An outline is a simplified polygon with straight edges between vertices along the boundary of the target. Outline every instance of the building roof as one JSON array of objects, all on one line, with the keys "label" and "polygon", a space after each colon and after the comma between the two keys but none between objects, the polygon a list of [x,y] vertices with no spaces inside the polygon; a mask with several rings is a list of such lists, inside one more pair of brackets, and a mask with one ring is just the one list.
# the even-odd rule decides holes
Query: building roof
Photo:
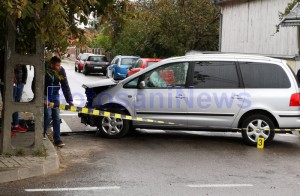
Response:
[{"label": "building roof", "polygon": [[279,25],[283,27],[298,26],[300,26],[300,3],[297,3],[295,6],[288,15],[283,18]]}]

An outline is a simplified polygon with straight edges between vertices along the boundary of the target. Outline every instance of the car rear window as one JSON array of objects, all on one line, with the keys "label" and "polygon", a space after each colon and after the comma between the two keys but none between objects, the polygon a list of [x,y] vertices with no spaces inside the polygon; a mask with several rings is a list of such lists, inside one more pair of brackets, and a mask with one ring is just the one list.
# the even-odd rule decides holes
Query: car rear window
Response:
[{"label": "car rear window", "polygon": [[82,56],[81,54],[81,60],[85,61],[86,59],[87,61],[88,55],[87,54],[83,54]]},{"label": "car rear window", "polygon": [[89,59],[89,61],[100,62],[107,62],[107,58],[104,56],[90,56]]},{"label": "car rear window", "polygon": [[241,62],[240,65],[242,75],[245,88],[290,88],[291,85],[288,77],[284,70],[279,65],[266,63],[248,62]]},{"label": "car rear window", "polygon": [[121,61],[121,65],[132,65],[136,62],[137,58],[123,58]]}]

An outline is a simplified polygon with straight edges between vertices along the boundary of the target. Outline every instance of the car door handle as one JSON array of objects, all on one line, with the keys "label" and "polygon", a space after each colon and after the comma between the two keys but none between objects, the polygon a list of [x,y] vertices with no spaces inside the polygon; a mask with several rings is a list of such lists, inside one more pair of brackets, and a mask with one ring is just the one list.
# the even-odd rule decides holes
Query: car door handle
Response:
[{"label": "car door handle", "polygon": [[179,95],[175,97],[178,99],[184,99],[186,97],[182,95]]},{"label": "car door handle", "polygon": [[238,95],[235,95],[230,98],[234,99],[244,99]]}]

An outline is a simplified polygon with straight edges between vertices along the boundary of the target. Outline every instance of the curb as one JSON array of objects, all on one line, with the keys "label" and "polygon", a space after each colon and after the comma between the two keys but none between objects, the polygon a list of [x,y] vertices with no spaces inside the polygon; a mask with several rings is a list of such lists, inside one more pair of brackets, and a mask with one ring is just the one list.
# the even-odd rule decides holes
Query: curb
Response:
[{"label": "curb", "polygon": [[55,149],[55,148],[48,138],[47,139],[42,141],[47,151],[48,155],[43,162],[43,163],[31,165],[26,167],[14,168],[9,169],[5,171],[0,171],[0,183],[2,183],[14,181],[33,177],[38,176],[44,175],[51,172],[55,171],[60,168],[59,167],[60,163],[59,161],[59,157]]}]

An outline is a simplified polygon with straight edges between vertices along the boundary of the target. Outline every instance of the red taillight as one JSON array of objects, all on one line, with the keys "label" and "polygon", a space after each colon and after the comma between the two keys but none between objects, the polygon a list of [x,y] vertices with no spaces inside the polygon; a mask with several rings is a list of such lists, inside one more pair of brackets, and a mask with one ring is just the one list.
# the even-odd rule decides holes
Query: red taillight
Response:
[{"label": "red taillight", "polygon": [[300,93],[294,93],[296,94],[292,94],[290,100],[290,106],[300,106]]}]

